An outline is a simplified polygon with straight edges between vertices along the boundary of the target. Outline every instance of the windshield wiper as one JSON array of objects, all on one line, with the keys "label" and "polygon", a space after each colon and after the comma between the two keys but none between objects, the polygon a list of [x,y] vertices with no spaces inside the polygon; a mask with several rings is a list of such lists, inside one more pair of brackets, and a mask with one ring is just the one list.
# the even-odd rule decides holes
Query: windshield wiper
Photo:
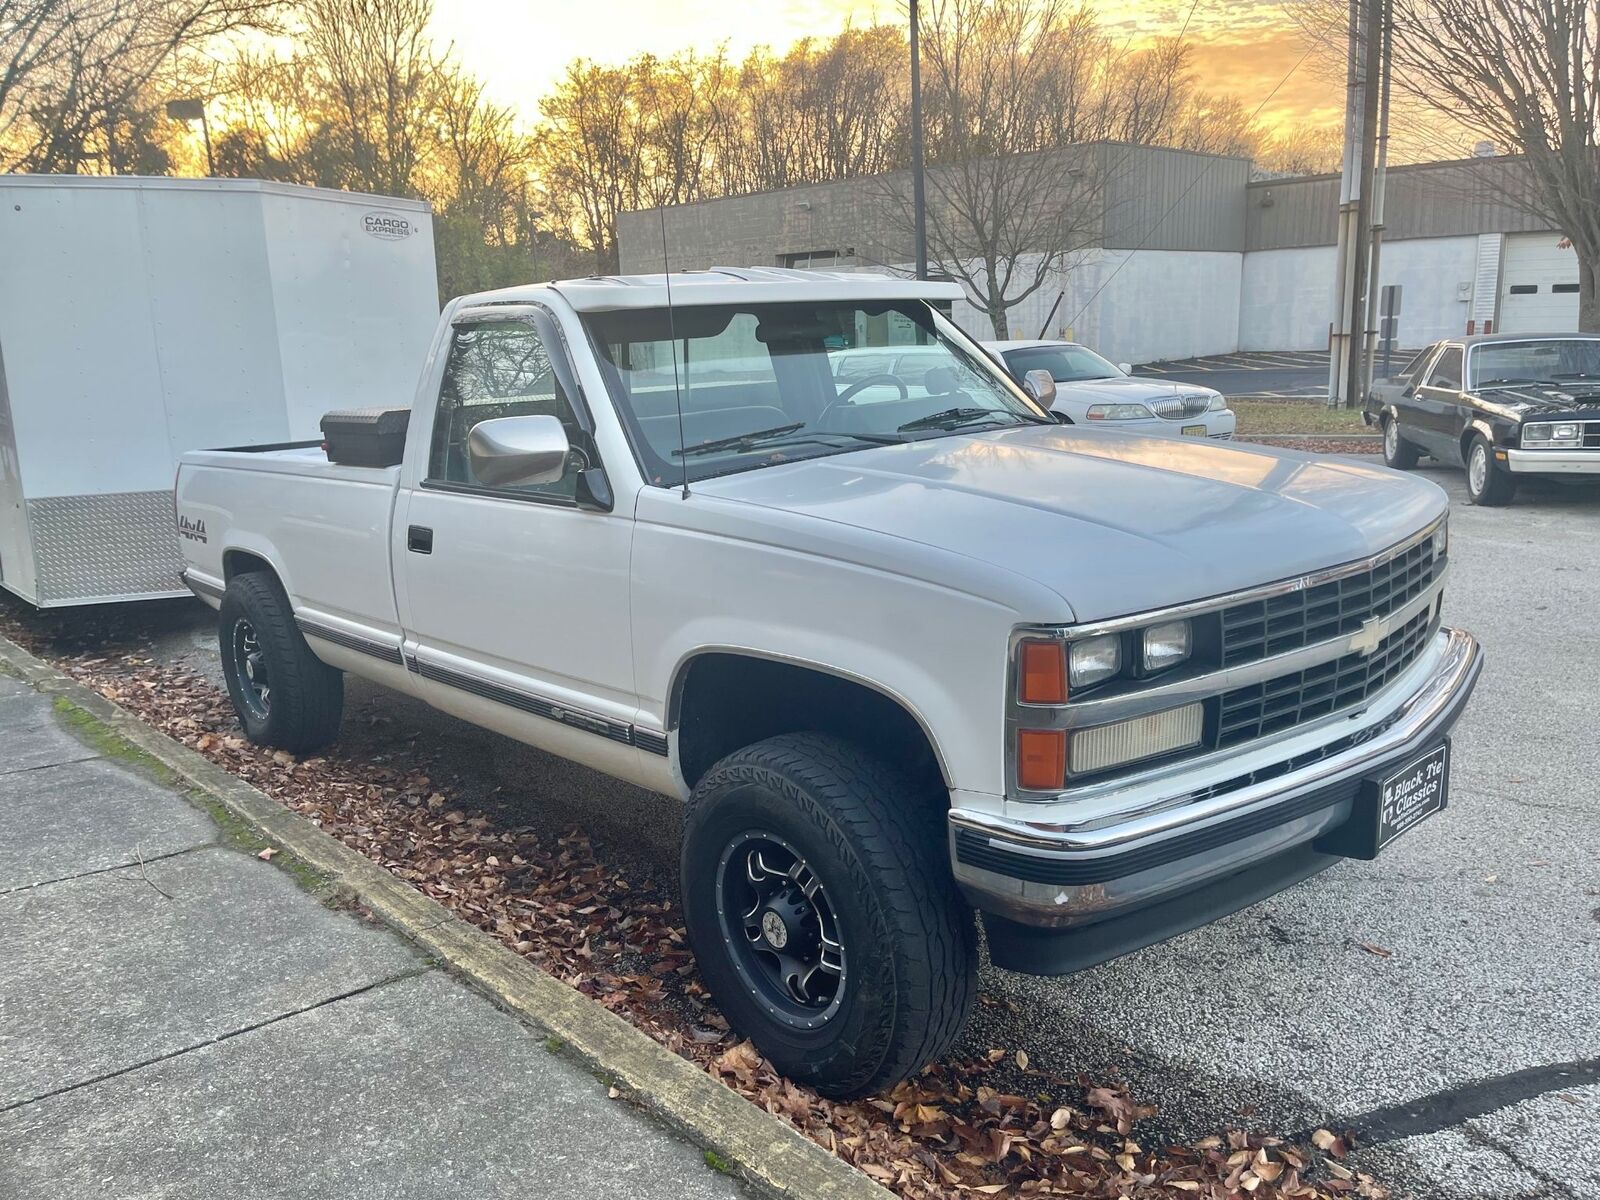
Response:
[{"label": "windshield wiper", "polygon": [[902,444],[906,439],[893,434],[861,433],[823,430],[813,430],[801,433],[805,426],[804,421],[768,429],[705,442],[672,451],[673,456],[694,457],[726,450],[742,452],[762,447],[802,444],[832,445],[838,439],[848,439],[879,445]]},{"label": "windshield wiper", "polygon": [[1530,378],[1511,378],[1498,378],[1480,381],[1475,385],[1480,389],[1502,386],[1516,386],[1535,385],[1546,381]]},{"label": "windshield wiper", "polygon": [[672,450],[674,456],[692,457],[730,448],[750,448],[759,443],[796,432],[804,428],[804,422],[797,422],[758,431],[716,439],[691,446]]},{"label": "windshield wiper", "polygon": [[901,433],[936,428],[951,428],[987,417],[1001,416],[1015,419],[1020,423],[1020,416],[1007,410],[973,407],[954,407],[901,424],[896,431]]}]

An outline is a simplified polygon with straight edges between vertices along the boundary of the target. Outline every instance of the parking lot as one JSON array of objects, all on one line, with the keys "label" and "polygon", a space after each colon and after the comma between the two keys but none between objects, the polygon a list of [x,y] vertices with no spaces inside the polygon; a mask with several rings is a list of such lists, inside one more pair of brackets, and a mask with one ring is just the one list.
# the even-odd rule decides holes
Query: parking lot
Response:
[{"label": "parking lot", "polygon": [[1248,351],[1229,354],[1158,362],[1136,366],[1133,373],[1138,376],[1209,387],[1229,397],[1258,397],[1272,399],[1314,399],[1327,395],[1328,355],[1325,351],[1300,351],[1268,352]]},{"label": "parking lot", "polygon": [[[1600,492],[1530,487],[1509,510],[1466,506],[1459,471],[1424,470],[1451,492],[1454,574],[1446,597],[1446,618],[1480,635],[1489,659],[1476,699],[1456,732],[1450,809],[1369,863],[1345,863],[1293,890],[1224,921],[1075,977],[1048,981],[991,970],[963,1051],[1022,1050],[1044,1071],[1127,1081],[1138,1098],[1160,1106],[1159,1133],[1186,1140],[1238,1125],[1300,1135],[1318,1127],[1353,1128],[1364,1134],[1359,1160],[1404,1197],[1591,1197],[1600,1193],[1600,976],[1600,791],[1593,778],[1592,700],[1600,659],[1591,619],[1600,566]],[[423,755],[433,776],[512,810],[516,820],[550,832],[584,826],[605,858],[634,879],[670,880],[676,869],[676,805],[464,724],[352,678],[345,738],[376,758]],[[158,610],[159,658],[184,661],[217,678],[209,611],[185,603]]]}]

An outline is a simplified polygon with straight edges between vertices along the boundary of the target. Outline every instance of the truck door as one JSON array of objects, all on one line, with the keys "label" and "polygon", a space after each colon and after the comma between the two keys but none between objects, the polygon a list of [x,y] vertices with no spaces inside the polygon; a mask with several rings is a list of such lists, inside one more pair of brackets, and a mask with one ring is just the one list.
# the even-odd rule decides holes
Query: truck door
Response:
[{"label": "truck door", "polygon": [[[395,574],[409,661],[431,703],[484,726],[627,776],[627,762],[595,762],[596,741],[632,760],[631,722],[636,710],[628,603],[632,519],[578,502],[578,471],[597,464],[590,423],[552,322],[526,315],[467,318],[453,326],[426,454],[420,470],[409,459],[394,521]],[[573,447],[562,479],[544,485],[489,487],[474,479],[466,455],[467,434],[482,420],[533,414],[557,415]]]}]

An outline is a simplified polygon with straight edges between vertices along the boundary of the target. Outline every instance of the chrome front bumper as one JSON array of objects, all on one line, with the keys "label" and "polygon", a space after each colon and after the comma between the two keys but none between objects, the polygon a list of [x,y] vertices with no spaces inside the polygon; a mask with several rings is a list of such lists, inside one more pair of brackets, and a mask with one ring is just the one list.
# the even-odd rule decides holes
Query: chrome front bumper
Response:
[{"label": "chrome front bumper", "polygon": [[[1006,922],[1067,933],[1114,919],[1136,922],[1138,911],[1198,893],[1242,873],[1272,874],[1267,865],[1295,852],[1309,853],[1309,844],[1345,821],[1362,782],[1443,738],[1458,719],[1483,665],[1478,643],[1466,632],[1442,628],[1414,665],[1358,713],[1334,716],[1303,732],[1193,767],[1165,772],[1160,779],[1169,802],[1152,806],[1144,788],[1137,808],[1074,824],[1069,799],[1017,817],[973,810],[955,807],[948,816],[954,878],[973,905]],[[1321,857],[1278,885],[1284,886],[1337,859]],[[1178,930],[1139,940],[1146,945]]]},{"label": "chrome front bumper", "polygon": [[1531,450],[1511,449],[1507,452],[1507,469],[1514,473],[1555,474],[1600,474],[1600,450]]}]

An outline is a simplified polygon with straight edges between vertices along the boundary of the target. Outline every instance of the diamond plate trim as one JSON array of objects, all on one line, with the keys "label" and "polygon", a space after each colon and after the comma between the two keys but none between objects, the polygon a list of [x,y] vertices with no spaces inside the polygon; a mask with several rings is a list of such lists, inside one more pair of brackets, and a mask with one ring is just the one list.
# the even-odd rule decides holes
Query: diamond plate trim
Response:
[{"label": "diamond plate trim", "polygon": [[37,597],[40,604],[175,593],[185,591],[180,575],[182,563],[174,528],[172,493],[164,491],[38,498],[27,502],[35,555]]}]

